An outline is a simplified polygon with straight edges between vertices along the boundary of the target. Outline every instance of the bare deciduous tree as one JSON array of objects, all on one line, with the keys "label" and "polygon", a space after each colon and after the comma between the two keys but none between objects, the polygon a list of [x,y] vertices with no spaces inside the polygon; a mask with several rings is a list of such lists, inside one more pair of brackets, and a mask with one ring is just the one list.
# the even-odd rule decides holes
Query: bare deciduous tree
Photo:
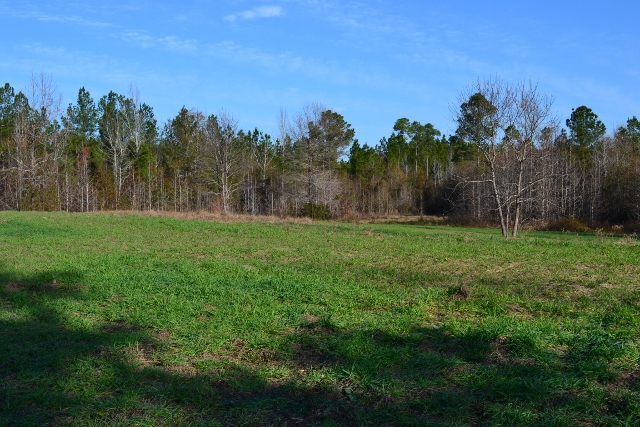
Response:
[{"label": "bare deciduous tree", "polygon": [[327,109],[324,105],[316,103],[304,105],[302,111],[291,120],[287,120],[286,114],[281,113],[280,125],[281,139],[289,149],[291,156],[291,175],[295,180],[296,193],[312,211],[318,203],[331,210],[333,202],[339,191],[339,184],[335,175],[335,167],[340,156],[345,155],[345,150],[353,140],[355,132],[340,114]]},{"label": "bare deciduous tree", "polygon": [[557,121],[551,113],[553,98],[539,92],[537,85],[524,82],[512,85],[497,78],[477,82],[461,92],[459,96],[460,108],[453,111],[453,117],[458,125],[457,135],[476,147],[483,165],[479,169],[480,178],[464,177],[463,184],[478,183],[490,186],[493,200],[501,227],[503,237],[517,236],[522,221],[522,206],[526,192],[537,183],[544,179],[544,175],[532,168],[532,156],[541,153],[537,148],[545,137],[544,132],[557,127]]},{"label": "bare deciduous tree", "polygon": [[127,115],[127,111],[129,102],[124,96],[111,92],[108,95],[101,98],[99,105],[102,113],[100,120],[100,134],[104,143],[105,152],[110,160],[113,174],[115,193],[115,208],[119,209],[120,199],[124,183],[132,164],[129,154],[130,130],[129,121]]},{"label": "bare deciduous tree", "polygon": [[204,129],[204,140],[203,155],[209,168],[209,175],[222,201],[222,206],[225,213],[231,212],[231,197],[239,185],[237,177],[242,175],[243,160],[242,142],[238,136],[236,120],[228,113],[223,111],[217,116],[212,115],[207,118]]},{"label": "bare deciduous tree", "polygon": [[[30,82],[25,89],[26,94],[20,93],[15,97],[13,116],[13,132],[9,149],[9,155],[12,166],[16,173],[17,182],[16,189],[16,206],[18,210],[23,209],[23,199],[24,191],[29,188],[38,193],[45,194],[50,186],[56,186],[55,197],[55,204],[50,200],[44,201],[48,208],[60,209],[59,167],[64,148],[62,144],[64,139],[60,137],[57,127],[61,111],[61,96],[50,75],[41,74],[37,77],[33,75]],[[44,170],[51,159],[52,161],[52,170]]]}]

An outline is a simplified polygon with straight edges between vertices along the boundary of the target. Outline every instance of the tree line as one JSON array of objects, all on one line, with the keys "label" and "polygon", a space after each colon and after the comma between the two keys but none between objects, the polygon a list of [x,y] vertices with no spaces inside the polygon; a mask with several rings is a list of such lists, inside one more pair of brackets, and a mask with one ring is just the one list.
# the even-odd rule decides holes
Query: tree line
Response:
[{"label": "tree line", "polygon": [[174,211],[214,211],[257,215],[308,216],[319,219],[397,214],[444,215],[460,221],[499,224],[505,237],[516,234],[526,223],[549,224],[569,217],[587,223],[637,224],[640,220],[640,122],[635,116],[609,134],[597,115],[585,105],[574,109],[564,124],[552,114],[553,99],[529,82],[511,84],[496,78],[477,82],[461,91],[451,114],[458,129],[447,137],[431,124],[401,118],[377,145],[360,144],[351,125],[338,113],[318,104],[308,104],[291,117],[284,111],[280,114],[276,139],[258,129],[242,130],[229,111],[211,115],[184,107],[163,125],[157,122],[152,107],[142,102],[135,86],[126,94],[111,92],[96,101],[84,87],[79,90],[76,101],[63,108],[61,98],[49,76],[34,77],[27,89],[17,92],[9,83],[0,88],[0,210],[59,210],[77,212],[120,209]]}]

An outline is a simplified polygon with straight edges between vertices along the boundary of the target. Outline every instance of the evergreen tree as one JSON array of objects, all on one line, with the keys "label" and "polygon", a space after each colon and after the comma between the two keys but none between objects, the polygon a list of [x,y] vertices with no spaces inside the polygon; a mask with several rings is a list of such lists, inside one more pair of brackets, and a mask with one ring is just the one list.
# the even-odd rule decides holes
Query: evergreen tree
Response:
[{"label": "evergreen tree", "polygon": [[584,105],[572,110],[570,118],[566,120],[566,125],[569,130],[569,139],[575,148],[576,153],[581,160],[585,160],[590,157],[597,142],[606,132],[606,126],[599,120],[597,115],[589,108]]}]

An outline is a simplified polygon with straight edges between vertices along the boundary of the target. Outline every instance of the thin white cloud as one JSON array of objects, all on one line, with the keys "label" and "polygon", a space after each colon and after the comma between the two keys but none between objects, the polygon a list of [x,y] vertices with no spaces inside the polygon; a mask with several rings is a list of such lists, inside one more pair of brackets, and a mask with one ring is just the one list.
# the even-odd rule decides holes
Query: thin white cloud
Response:
[{"label": "thin white cloud", "polygon": [[189,21],[189,17],[185,14],[178,14],[173,17],[173,19],[168,20],[171,22],[187,22]]},{"label": "thin white cloud", "polygon": [[263,6],[252,9],[243,11],[225,16],[223,20],[230,22],[234,22],[238,19],[250,20],[260,18],[267,18],[278,17],[283,15],[283,9],[279,6]]},{"label": "thin white cloud", "polygon": [[340,84],[350,84],[355,83],[369,85],[383,85],[386,80],[370,69],[366,70],[354,64],[347,64],[336,61],[326,60],[298,55],[288,51],[277,53],[267,52],[260,49],[245,46],[232,41],[224,41],[216,43],[201,43],[197,40],[183,39],[173,36],[158,37],[149,35],[143,32],[131,31],[114,35],[127,42],[136,44],[143,48],[164,49],[184,54],[195,54],[220,58],[237,63],[254,64],[272,72],[284,72],[302,74],[318,80],[330,80]]},{"label": "thin white cloud", "polygon": [[42,22],[56,22],[66,24],[71,24],[94,27],[111,27],[112,25],[108,23],[87,19],[79,16],[49,15],[38,11],[25,12],[15,11],[5,7],[1,7],[0,10],[0,14],[2,14],[25,19],[35,19]]},{"label": "thin white cloud", "polygon": [[[52,75],[60,86],[60,91],[68,95],[68,101],[74,101],[79,85],[77,79],[79,75],[83,76],[83,85],[97,89],[91,91],[96,103],[100,94],[105,94],[110,90],[120,91],[124,94],[131,83],[135,83],[145,87],[168,87],[172,88],[187,87],[195,84],[193,78],[188,71],[167,74],[157,70],[151,70],[142,68],[137,64],[104,54],[97,55],[84,51],[70,50],[64,47],[53,47],[41,44],[21,45],[21,52],[28,52],[27,56],[16,57],[11,55],[0,58],[0,72],[6,75],[13,73],[29,76],[35,70],[44,70]],[[153,106],[153,101],[148,104]]]},{"label": "thin white cloud", "polygon": [[217,57],[231,62],[258,65],[263,69],[271,72],[299,74],[323,81],[331,81],[338,84],[354,84],[379,88],[390,86],[389,76],[381,74],[379,70],[364,67],[359,64],[343,62],[299,55],[289,51],[277,52],[269,52],[256,48],[244,46],[233,41],[224,41],[216,43],[202,43],[197,40],[183,39],[173,36],[157,37],[136,30],[113,35],[127,42],[136,44],[143,48],[164,49],[183,54],[197,54],[203,57]]},{"label": "thin white cloud", "polygon": [[58,22],[68,24],[73,24],[86,26],[97,27],[111,27],[111,24],[103,22],[90,20],[81,17],[75,16],[55,16],[39,14],[34,17],[41,21],[45,21]]},{"label": "thin white cloud", "polygon": [[135,43],[139,45],[144,48],[155,47],[157,43],[157,39],[146,34],[142,34],[134,31],[130,32],[126,32],[119,35],[118,37],[126,41]]},{"label": "thin white cloud", "polygon": [[171,50],[183,51],[194,52],[198,49],[197,41],[188,39],[182,39],[178,37],[172,36],[158,38],[158,42],[165,46],[167,48]]},{"label": "thin white cloud", "polygon": [[158,46],[174,51],[185,52],[194,52],[198,50],[198,43],[196,40],[184,39],[174,36],[157,37],[153,37],[147,34],[132,31],[123,33],[115,36],[129,42],[135,43],[144,48],[152,48]]}]

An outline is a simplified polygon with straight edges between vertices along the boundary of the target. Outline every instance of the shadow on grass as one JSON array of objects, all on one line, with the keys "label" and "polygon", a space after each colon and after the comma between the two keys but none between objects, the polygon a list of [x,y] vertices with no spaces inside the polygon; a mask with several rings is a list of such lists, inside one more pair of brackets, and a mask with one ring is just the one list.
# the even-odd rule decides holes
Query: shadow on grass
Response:
[{"label": "shadow on grass", "polygon": [[341,330],[327,320],[311,318],[294,333],[279,338],[274,349],[255,348],[240,340],[232,344],[226,353],[203,355],[184,365],[164,364],[158,356],[170,350],[171,342],[163,333],[124,323],[96,325],[73,317],[73,310],[62,309],[66,303],[82,302],[86,297],[80,273],[60,270],[21,278],[0,272],[0,425],[232,425],[573,425],[591,422],[598,424],[632,425],[640,421],[638,372],[621,377],[611,370],[608,362],[620,355],[614,339],[603,332],[568,344],[566,349],[556,354],[538,348],[526,336],[506,338],[479,328],[460,335],[436,328],[417,328],[398,334],[377,330]]},{"label": "shadow on grass", "polygon": [[615,340],[604,332],[575,340],[565,352],[559,353],[541,350],[526,336],[516,336],[509,338],[478,329],[456,336],[446,330],[431,328],[415,328],[405,334],[398,335],[376,330],[358,330],[343,334],[325,333],[332,327],[311,325],[308,333],[291,337],[298,344],[297,360],[321,360],[338,357],[338,363],[353,381],[349,386],[362,397],[362,411],[357,420],[380,425],[591,425],[637,425],[640,420],[640,376],[638,371],[620,375],[611,369],[611,362],[622,353],[615,349]]},{"label": "shadow on grass", "polygon": [[148,425],[279,425],[304,423],[304,419],[355,421],[345,408],[342,396],[327,390],[299,385],[294,382],[273,383],[242,363],[224,363],[223,368],[204,374],[199,374],[184,366],[162,366],[151,356],[166,349],[165,337],[160,333],[125,323],[103,324],[100,328],[72,317],[72,313],[60,308],[66,302],[81,302],[86,297],[81,275],[72,271],[50,271],[28,277],[16,277],[7,273],[0,273],[0,400],[0,425],[132,425],[138,422]]}]

